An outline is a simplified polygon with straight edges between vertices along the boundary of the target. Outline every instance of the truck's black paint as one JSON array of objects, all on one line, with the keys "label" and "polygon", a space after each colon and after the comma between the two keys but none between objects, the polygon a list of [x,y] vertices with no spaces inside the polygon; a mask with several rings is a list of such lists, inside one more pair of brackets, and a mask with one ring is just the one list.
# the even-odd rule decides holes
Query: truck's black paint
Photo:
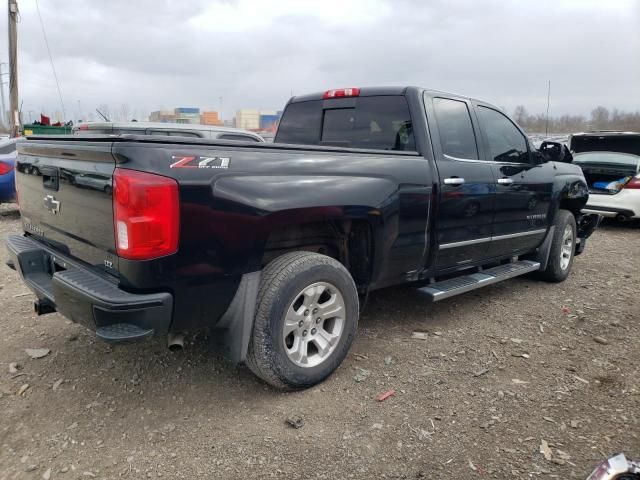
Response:
[{"label": "truck's black paint", "polygon": [[[243,331],[233,359],[243,360],[243,344],[252,315],[250,307],[259,275],[247,275],[260,271],[270,256],[286,250],[311,249],[335,256],[349,268],[361,293],[401,282],[429,279],[519,255],[538,255],[559,207],[571,210],[578,218],[589,194],[579,167],[545,161],[531,149],[528,163],[484,161],[488,156],[487,138],[479,133],[477,139],[480,161],[467,161],[444,156],[430,99],[440,97],[462,100],[469,106],[477,133],[483,131],[474,109],[483,102],[413,87],[362,90],[360,95],[404,95],[409,105],[417,152],[363,150],[333,147],[289,145],[123,135],[119,136],[32,138],[19,142],[16,174],[25,235],[64,255],[125,292],[136,294],[169,293],[173,302],[172,325],[158,328],[157,334],[215,327],[236,297],[233,318],[225,317],[226,331]],[[151,261],[131,261],[116,256],[113,223],[111,175],[116,167],[155,173],[177,179],[180,190],[180,228],[178,253]],[[192,156],[229,158],[228,168],[171,168],[179,159]],[[42,205],[48,194],[61,202],[60,212],[54,215]],[[458,176],[469,180],[464,186],[445,185],[444,179]],[[319,99],[318,95],[293,98],[291,103]],[[511,186],[496,185],[497,178],[512,178]],[[592,228],[581,231],[581,250]],[[56,180],[57,190],[46,186]]]}]

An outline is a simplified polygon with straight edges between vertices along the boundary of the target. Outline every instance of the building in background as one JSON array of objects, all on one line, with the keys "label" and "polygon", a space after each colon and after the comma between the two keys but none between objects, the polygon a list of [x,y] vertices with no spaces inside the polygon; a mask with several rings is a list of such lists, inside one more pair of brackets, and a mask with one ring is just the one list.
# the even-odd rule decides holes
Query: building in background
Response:
[{"label": "building in background", "polygon": [[268,110],[241,109],[236,112],[234,124],[235,127],[249,130],[260,131],[267,131],[274,130],[280,118],[282,111]]},{"label": "building in background", "polygon": [[149,117],[149,121],[151,122],[172,123],[176,121],[176,115],[173,110],[168,111],[166,110],[162,110],[158,111],[154,111],[150,113]]},{"label": "building in background", "polygon": [[218,111],[203,111],[200,115],[200,123],[203,125],[221,126],[225,123],[220,119]]},{"label": "building in background", "polygon": [[260,114],[259,110],[247,109],[241,109],[236,112],[235,123],[235,127],[244,129],[249,130],[260,130]]},{"label": "building in background", "polygon": [[200,109],[196,107],[179,107],[174,109],[175,117],[175,122],[185,124],[200,124]]},{"label": "building in background", "polygon": [[275,131],[280,118],[282,114],[282,111],[261,111],[260,114],[259,129],[265,131]]}]

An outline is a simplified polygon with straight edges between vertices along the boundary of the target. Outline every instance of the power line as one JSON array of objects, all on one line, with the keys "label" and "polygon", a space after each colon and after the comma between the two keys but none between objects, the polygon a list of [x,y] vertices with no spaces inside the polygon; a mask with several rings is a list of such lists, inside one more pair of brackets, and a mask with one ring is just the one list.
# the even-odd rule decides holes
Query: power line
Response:
[{"label": "power line", "polygon": [[45,28],[40,11],[39,7],[38,0],[35,1],[38,16],[47,50],[49,57],[51,66],[56,84],[59,97],[62,109],[63,117],[63,124],[66,120],[66,113],[60,86],[57,75],[52,55],[46,33]]}]

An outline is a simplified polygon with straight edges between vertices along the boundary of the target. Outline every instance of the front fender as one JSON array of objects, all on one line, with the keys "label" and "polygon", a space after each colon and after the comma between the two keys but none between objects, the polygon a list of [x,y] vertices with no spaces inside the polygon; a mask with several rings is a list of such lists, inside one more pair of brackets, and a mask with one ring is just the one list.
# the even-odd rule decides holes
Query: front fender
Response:
[{"label": "front fender", "polygon": [[589,195],[588,186],[581,169],[576,165],[554,162],[554,169],[556,173],[554,178],[553,195],[554,213],[559,209],[565,209],[571,211],[577,218],[580,212],[587,202]]}]

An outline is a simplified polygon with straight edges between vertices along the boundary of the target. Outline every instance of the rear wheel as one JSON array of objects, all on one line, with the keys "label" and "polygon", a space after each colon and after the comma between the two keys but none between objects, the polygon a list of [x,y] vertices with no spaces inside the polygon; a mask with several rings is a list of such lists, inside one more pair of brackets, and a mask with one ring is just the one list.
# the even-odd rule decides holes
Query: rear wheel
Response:
[{"label": "rear wheel", "polygon": [[555,229],[550,250],[549,258],[546,269],[540,273],[540,278],[546,281],[553,282],[562,282],[567,278],[570,272],[574,258],[576,241],[576,225],[575,218],[571,212],[564,210],[559,210],[554,224]]},{"label": "rear wheel", "polygon": [[293,252],[281,256],[272,261],[263,271],[258,296],[254,326],[247,356],[247,366],[258,376],[271,385],[286,389],[299,389],[309,387],[322,381],[338,367],[347,354],[356,332],[358,316],[358,295],[353,279],[343,265],[330,257],[308,252]]}]

